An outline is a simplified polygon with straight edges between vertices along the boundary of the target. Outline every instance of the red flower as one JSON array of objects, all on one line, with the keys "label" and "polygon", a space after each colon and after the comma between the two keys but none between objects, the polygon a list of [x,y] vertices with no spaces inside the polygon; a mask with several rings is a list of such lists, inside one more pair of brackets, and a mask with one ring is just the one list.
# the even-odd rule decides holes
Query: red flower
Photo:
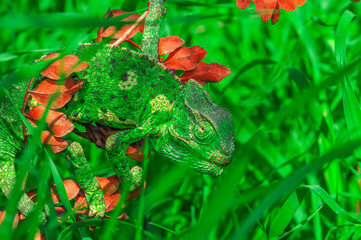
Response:
[{"label": "red flower", "polygon": [[[115,40],[119,38],[125,34],[132,25],[133,24],[125,24],[118,30],[115,26],[111,26],[104,30],[104,28],[100,28],[98,31],[97,37],[92,41],[97,42],[101,42],[103,37],[110,37]],[[125,40],[133,44],[135,44],[130,40],[136,33],[140,32],[143,33],[144,29],[144,23],[140,23],[142,24],[137,25],[135,29],[129,34]],[[106,20],[106,18],[119,16],[127,13],[129,13],[121,10],[116,9],[107,12],[104,17]],[[124,22],[129,22],[133,23],[141,16],[138,14],[133,14],[121,20]]]},{"label": "red flower", "polygon": [[[50,131],[44,130],[41,134],[41,140],[43,144],[50,145],[54,153],[62,151],[67,148],[68,144],[62,137],[74,130],[74,125],[69,121],[66,115],[53,109],[62,108],[65,104],[69,102],[74,94],[81,89],[83,85],[83,81],[71,78],[67,78],[73,73],[82,71],[89,66],[86,61],[82,61],[75,55],[67,55],[51,63],[50,66],[40,73],[46,78],[37,86],[33,89],[27,90],[27,97],[29,93],[40,105],[31,108],[28,112],[23,114],[29,121],[31,123],[36,126],[38,120],[40,120],[43,116],[47,107],[49,107],[48,113],[45,121],[48,125]],[[46,56],[43,60],[48,60],[58,57],[60,53],[53,53]],[[55,94],[56,96],[52,102],[51,106],[49,106],[49,101]],[[67,79],[61,83],[59,81],[63,77]]]},{"label": "red flower", "polygon": [[[208,64],[199,62],[207,55],[207,51],[199,46],[187,47],[181,46],[184,44],[184,40],[177,36],[170,36],[159,39],[159,46],[158,55],[168,55],[164,62],[162,57],[159,57],[159,61],[167,68],[174,71],[179,70],[184,71],[184,75],[180,76],[180,80],[185,83],[191,78],[203,85],[209,82],[218,82],[230,74],[230,70],[225,66],[215,63]],[[132,25],[125,25],[117,32],[114,31],[114,27],[110,27],[104,31],[101,27],[98,32],[98,38],[94,39],[94,42],[100,42],[104,36],[112,36],[114,40],[122,37],[126,40],[141,50],[141,46],[130,40],[137,32],[143,32],[144,24],[134,23],[135,29],[130,33],[125,36],[123,36]],[[110,17],[114,12],[114,16],[120,15],[126,13],[126,12],[119,10],[113,10],[106,13],[105,18]],[[132,17],[131,20],[141,22],[139,19],[139,15],[134,14],[124,19],[124,20]],[[110,35],[107,31],[111,31]]]},{"label": "red flower", "polygon": [[230,74],[231,70],[222,65],[215,63],[207,63],[199,62],[207,55],[207,51],[199,46],[187,47],[182,47],[184,41],[177,36],[170,36],[159,39],[159,55],[164,55],[169,54],[165,61],[161,58],[159,59],[162,64],[169,69],[174,70],[180,70],[185,71],[181,77],[180,75],[180,80],[184,83],[190,79],[194,79],[203,85],[209,82],[218,82]]},{"label": "red flower", "polygon": [[[280,8],[281,8],[287,11],[293,11],[298,7],[303,5],[306,1],[307,0],[254,0],[256,11],[261,17],[263,21],[267,21],[271,18],[273,24],[278,21],[280,14]],[[244,9],[248,7],[252,0],[237,0],[236,4],[239,8]]]}]

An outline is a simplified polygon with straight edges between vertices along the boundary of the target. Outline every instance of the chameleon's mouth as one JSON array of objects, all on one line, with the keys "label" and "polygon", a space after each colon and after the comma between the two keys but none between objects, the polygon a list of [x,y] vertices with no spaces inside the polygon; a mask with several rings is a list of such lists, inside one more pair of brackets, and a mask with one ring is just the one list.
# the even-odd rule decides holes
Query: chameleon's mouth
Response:
[{"label": "chameleon's mouth", "polygon": [[207,174],[215,176],[220,175],[223,171],[223,166],[213,163],[206,161],[198,161],[193,168],[196,171],[203,174]]},{"label": "chameleon's mouth", "polygon": [[217,151],[213,151],[215,152],[211,152],[209,157],[207,161],[216,165],[219,166],[225,167],[226,166],[231,162],[232,156],[233,155],[226,155]]},{"label": "chameleon's mouth", "polygon": [[228,165],[231,161],[232,157],[231,155],[225,155],[219,152],[213,154],[211,154],[207,160],[203,160],[198,162],[197,170],[196,168],[195,170],[201,173],[208,174],[215,176],[219,175],[223,172],[223,168]]}]

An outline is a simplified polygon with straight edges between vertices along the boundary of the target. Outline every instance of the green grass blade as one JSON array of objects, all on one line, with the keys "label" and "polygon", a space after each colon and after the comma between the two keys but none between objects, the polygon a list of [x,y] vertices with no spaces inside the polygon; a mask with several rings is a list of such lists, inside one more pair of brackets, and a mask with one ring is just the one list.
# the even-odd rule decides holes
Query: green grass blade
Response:
[{"label": "green grass blade", "polygon": [[270,224],[269,237],[273,237],[281,234],[285,229],[288,225],[292,219],[295,213],[299,207],[303,199],[299,199],[297,193],[293,191],[278,211],[276,215],[270,219]]},{"label": "green grass blade", "polygon": [[[350,83],[347,72],[345,72],[343,78],[342,82],[343,104],[345,118],[348,130],[350,131],[354,131],[360,128],[361,118],[361,112],[360,108],[359,103]],[[346,46],[347,32],[348,28],[355,16],[351,11],[345,11],[342,15],[337,27],[336,31],[335,48],[336,61],[340,69],[344,69],[346,65]],[[359,159],[361,156],[361,150],[354,152]]]},{"label": "green grass blade", "polygon": [[327,192],[321,187],[317,185],[302,185],[304,186],[300,186],[300,188],[305,188],[316,194],[327,206],[329,206],[332,211],[339,216],[352,223],[359,224],[361,224],[361,220],[353,216],[343,209]]},{"label": "green grass blade", "polygon": [[298,224],[290,230],[284,233],[278,237],[272,238],[273,239],[282,239],[298,229],[309,223],[313,218],[315,215],[319,213],[319,211],[324,207],[322,206],[319,208],[313,213],[305,219],[305,220]]},{"label": "green grass blade", "polygon": [[298,170],[293,173],[288,177],[281,181],[279,185],[273,189],[273,191],[268,195],[267,195],[254,212],[254,214],[250,215],[243,223],[233,236],[232,239],[239,239],[243,236],[245,236],[248,232],[261,217],[265,211],[271,207],[286,193],[291,189],[295,187],[304,180],[309,173],[314,172],[320,169],[324,164],[333,160],[340,157],[345,156],[352,154],[354,150],[361,146],[361,138],[357,139],[348,143],[336,146],[327,153],[318,159],[311,162],[309,165]]}]

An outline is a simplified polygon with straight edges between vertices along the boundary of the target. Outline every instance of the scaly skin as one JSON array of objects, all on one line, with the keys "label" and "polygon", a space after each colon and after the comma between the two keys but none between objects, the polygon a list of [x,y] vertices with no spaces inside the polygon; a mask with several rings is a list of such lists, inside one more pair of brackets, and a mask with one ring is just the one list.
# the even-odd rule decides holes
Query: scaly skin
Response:
[{"label": "scaly skin", "polygon": [[[79,123],[100,123],[120,130],[108,138],[106,142],[106,150],[111,161],[115,172],[121,181],[132,190],[138,188],[143,181],[141,167],[130,168],[128,161],[123,150],[123,146],[148,138],[157,151],[174,162],[187,165],[199,173],[218,175],[230,161],[234,148],[233,122],[230,114],[222,108],[212,103],[210,97],[200,84],[192,80],[183,85],[174,74],[166,69],[153,58],[157,55],[157,48],[152,47],[152,44],[144,46],[145,55],[126,49],[109,45],[104,46],[97,44],[86,44],[81,46],[73,53],[83,60],[87,61],[89,65],[86,69],[71,76],[83,80],[84,84],[81,90],[74,95],[71,101],[59,110],[67,115],[71,121]],[[10,170],[0,171],[0,188],[6,194],[10,193],[15,175],[14,166],[15,154],[23,149],[23,138],[21,134],[21,121],[12,107],[7,98],[4,98],[0,112],[3,121],[0,124],[0,162],[1,166],[5,166]],[[91,214],[96,217],[104,216],[105,207],[103,195],[99,183],[91,172],[80,144],[75,142],[69,142],[69,147],[62,153],[73,164],[75,178],[85,193]],[[22,82],[11,88],[10,93],[20,110],[27,82]],[[33,204],[25,195],[19,205],[19,209],[25,216],[31,211]],[[153,19],[153,30],[145,33],[145,37],[153,32],[156,36],[148,38],[151,43],[157,40],[161,21]],[[39,75],[34,82],[32,88],[45,78]]]}]

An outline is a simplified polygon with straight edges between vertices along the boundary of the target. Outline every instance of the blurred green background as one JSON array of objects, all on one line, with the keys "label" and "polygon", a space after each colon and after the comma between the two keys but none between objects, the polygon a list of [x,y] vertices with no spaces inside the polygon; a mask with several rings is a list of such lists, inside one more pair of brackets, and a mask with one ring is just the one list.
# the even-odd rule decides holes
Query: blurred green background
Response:
[{"label": "blurred green background", "polygon": [[[280,19],[274,26],[269,22],[263,22],[255,12],[253,2],[247,10],[237,8],[235,1],[219,0],[207,0],[189,1],[170,0],[165,2],[168,10],[161,32],[161,36],[177,35],[185,40],[185,46],[201,46],[209,52],[203,62],[216,62],[231,68],[232,74],[219,83],[205,85],[214,102],[225,108],[232,114],[235,125],[236,150],[232,162],[219,177],[201,175],[174,165],[152,152],[147,163],[147,186],[140,196],[127,204],[126,212],[130,219],[126,222],[88,220],[74,225],[71,220],[60,224],[54,220],[44,230],[47,239],[55,239],[63,230],[71,230],[63,239],[280,239],[361,239],[361,218],[357,215],[361,198],[359,180],[361,176],[357,169],[361,155],[357,149],[361,144],[359,95],[360,97],[361,3],[345,0],[310,0],[293,12],[281,11]],[[58,1],[3,0],[0,5],[1,52],[0,56],[1,88],[9,87],[9,74],[22,69],[44,54],[65,47],[83,42],[92,42],[96,35],[100,21],[108,9],[121,9],[127,11],[137,11],[147,7],[147,1],[72,0]],[[99,176],[113,175],[109,161],[104,161],[104,153],[93,145],[83,141],[94,173]],[[31,170],[27,189],[39,188],[39,183],[54,184],[49,163],[40,159]],[[36,221],[23,222],[15,231],[8,225],[0,227],[0,232],[9,239],[33,239],[36,228]],[[52,156],[61,177],[71,177],[70,165],[64,158]],[[0,206],[16,205],[1,197]],[[92,232],[88,229],[86,224],[98,226]],[[141,34],[137,34],[134,40],[140,44]]]}]

